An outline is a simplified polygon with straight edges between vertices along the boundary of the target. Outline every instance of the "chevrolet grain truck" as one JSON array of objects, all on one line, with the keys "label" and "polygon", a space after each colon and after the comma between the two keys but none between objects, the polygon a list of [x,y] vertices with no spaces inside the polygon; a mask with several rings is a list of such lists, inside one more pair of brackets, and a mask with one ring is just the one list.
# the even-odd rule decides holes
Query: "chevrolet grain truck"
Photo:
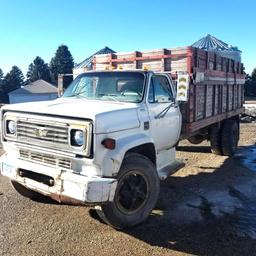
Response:
[{"label": "chevrolet grain truck", "polygon": [[160,186],[160,181],[181,167],[175,156],[175,147],[180,139],[188,139],[191,143],[198,144],[204,140],[209,140],[212,152],[219,155],[231,156],[237,147],[239,136],[239,115],[244,112],[243,105],[244,75],[242,64],[231,59],[222,57],[217,54],[190,47],[149,51],[109,54],[94,56],[93,71],[83,72],[77,76],[60,98],[52,101],[7,105],[1,108],[1,139],[5,153],[1,158],[1,174],[10,178],[13,186],[20,194],[33,199],[41,194],[48,196],[60,202],[70,200],[95,206],[100,217],[107,223],[118,229],[133,226],[144,221],[149,215],[157,202]]}]

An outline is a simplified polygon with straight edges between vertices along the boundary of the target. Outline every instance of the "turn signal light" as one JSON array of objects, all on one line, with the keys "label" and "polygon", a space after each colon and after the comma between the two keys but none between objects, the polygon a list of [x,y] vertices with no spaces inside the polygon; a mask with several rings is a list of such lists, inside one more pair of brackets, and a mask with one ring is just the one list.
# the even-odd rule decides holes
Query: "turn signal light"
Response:
[{"label": "turn signal light", "polygon": [[107,138],[105,139],[100,143],[104,146],[104,147],[111,150],[115,149],[116,145],[116,141],[113,139]]}]

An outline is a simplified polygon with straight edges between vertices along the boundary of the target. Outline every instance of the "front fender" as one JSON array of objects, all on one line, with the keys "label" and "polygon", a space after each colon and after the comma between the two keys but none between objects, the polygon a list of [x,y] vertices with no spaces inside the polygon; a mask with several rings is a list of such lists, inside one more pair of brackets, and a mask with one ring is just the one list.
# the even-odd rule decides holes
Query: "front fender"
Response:
[{"label": "front fender", "polygon": [[154,143],[151,137],[147,136],[148,135],[141,133],[137,133],[139,134],[129,135],[129,136],[116,139],[116,148],[113,150],[106,149],[102,152],[104,152],[101,156],[101,165],[102,175],[106,177],[110,177],[115,176],[118,174],[120,168],[124,157],[127,151],[137,146],[142,145],[148,143]]}]

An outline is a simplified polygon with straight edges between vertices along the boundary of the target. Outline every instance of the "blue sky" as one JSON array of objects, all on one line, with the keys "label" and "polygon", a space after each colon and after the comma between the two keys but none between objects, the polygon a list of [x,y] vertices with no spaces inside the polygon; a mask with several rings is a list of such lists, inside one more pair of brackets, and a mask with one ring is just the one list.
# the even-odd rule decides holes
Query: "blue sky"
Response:
[{"label": "blue sky", "polygon": [[256,66],[256,1],[250,0],[239,1],[235,0],[195,1],[183,0],[174,1],[162,0],[155,1],[137,0],[111,0],[105,1],[96,0],[90,1],[78,0],[0,0],[0,68],[7,73],[13,65],[18,65],[25,74],[28,66],[36,56],[40,56],[48,63],[53,56],[59,44],[67,44],[76,62],[78,63],[104,46],[108,46],[116,51],[125,51],[142,50],[158,48],[169,48],[190,45],[205,35],[210,34],[232,45],[236,46],[243,51],[242,58],[248,73]]}]

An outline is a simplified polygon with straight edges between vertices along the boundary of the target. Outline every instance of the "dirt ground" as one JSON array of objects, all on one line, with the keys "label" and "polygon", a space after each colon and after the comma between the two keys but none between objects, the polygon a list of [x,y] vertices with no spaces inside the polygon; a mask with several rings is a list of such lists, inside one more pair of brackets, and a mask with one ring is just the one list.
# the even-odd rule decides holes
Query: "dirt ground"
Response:
[{"label": "dirt ground", "polygon": [[256,153],[256,124],[241,124],[241,137],[239,149],[235,157],[229,158],[214,155],[210,153],[209,143],[204,143],[196,147],[186,142],[181,142],[177,152],[177,157],[182,158],[186,166],[162,183],[160,197],[156,208],[146,222],[134,228],[122,231],[118,231],[100,222],[93,208],[81,206],[60,205],[48,199],[37,202],[24,198],[16,193],[6,178],[0,176],[0,255],[112,255],[233,255],[256,255]]}]

